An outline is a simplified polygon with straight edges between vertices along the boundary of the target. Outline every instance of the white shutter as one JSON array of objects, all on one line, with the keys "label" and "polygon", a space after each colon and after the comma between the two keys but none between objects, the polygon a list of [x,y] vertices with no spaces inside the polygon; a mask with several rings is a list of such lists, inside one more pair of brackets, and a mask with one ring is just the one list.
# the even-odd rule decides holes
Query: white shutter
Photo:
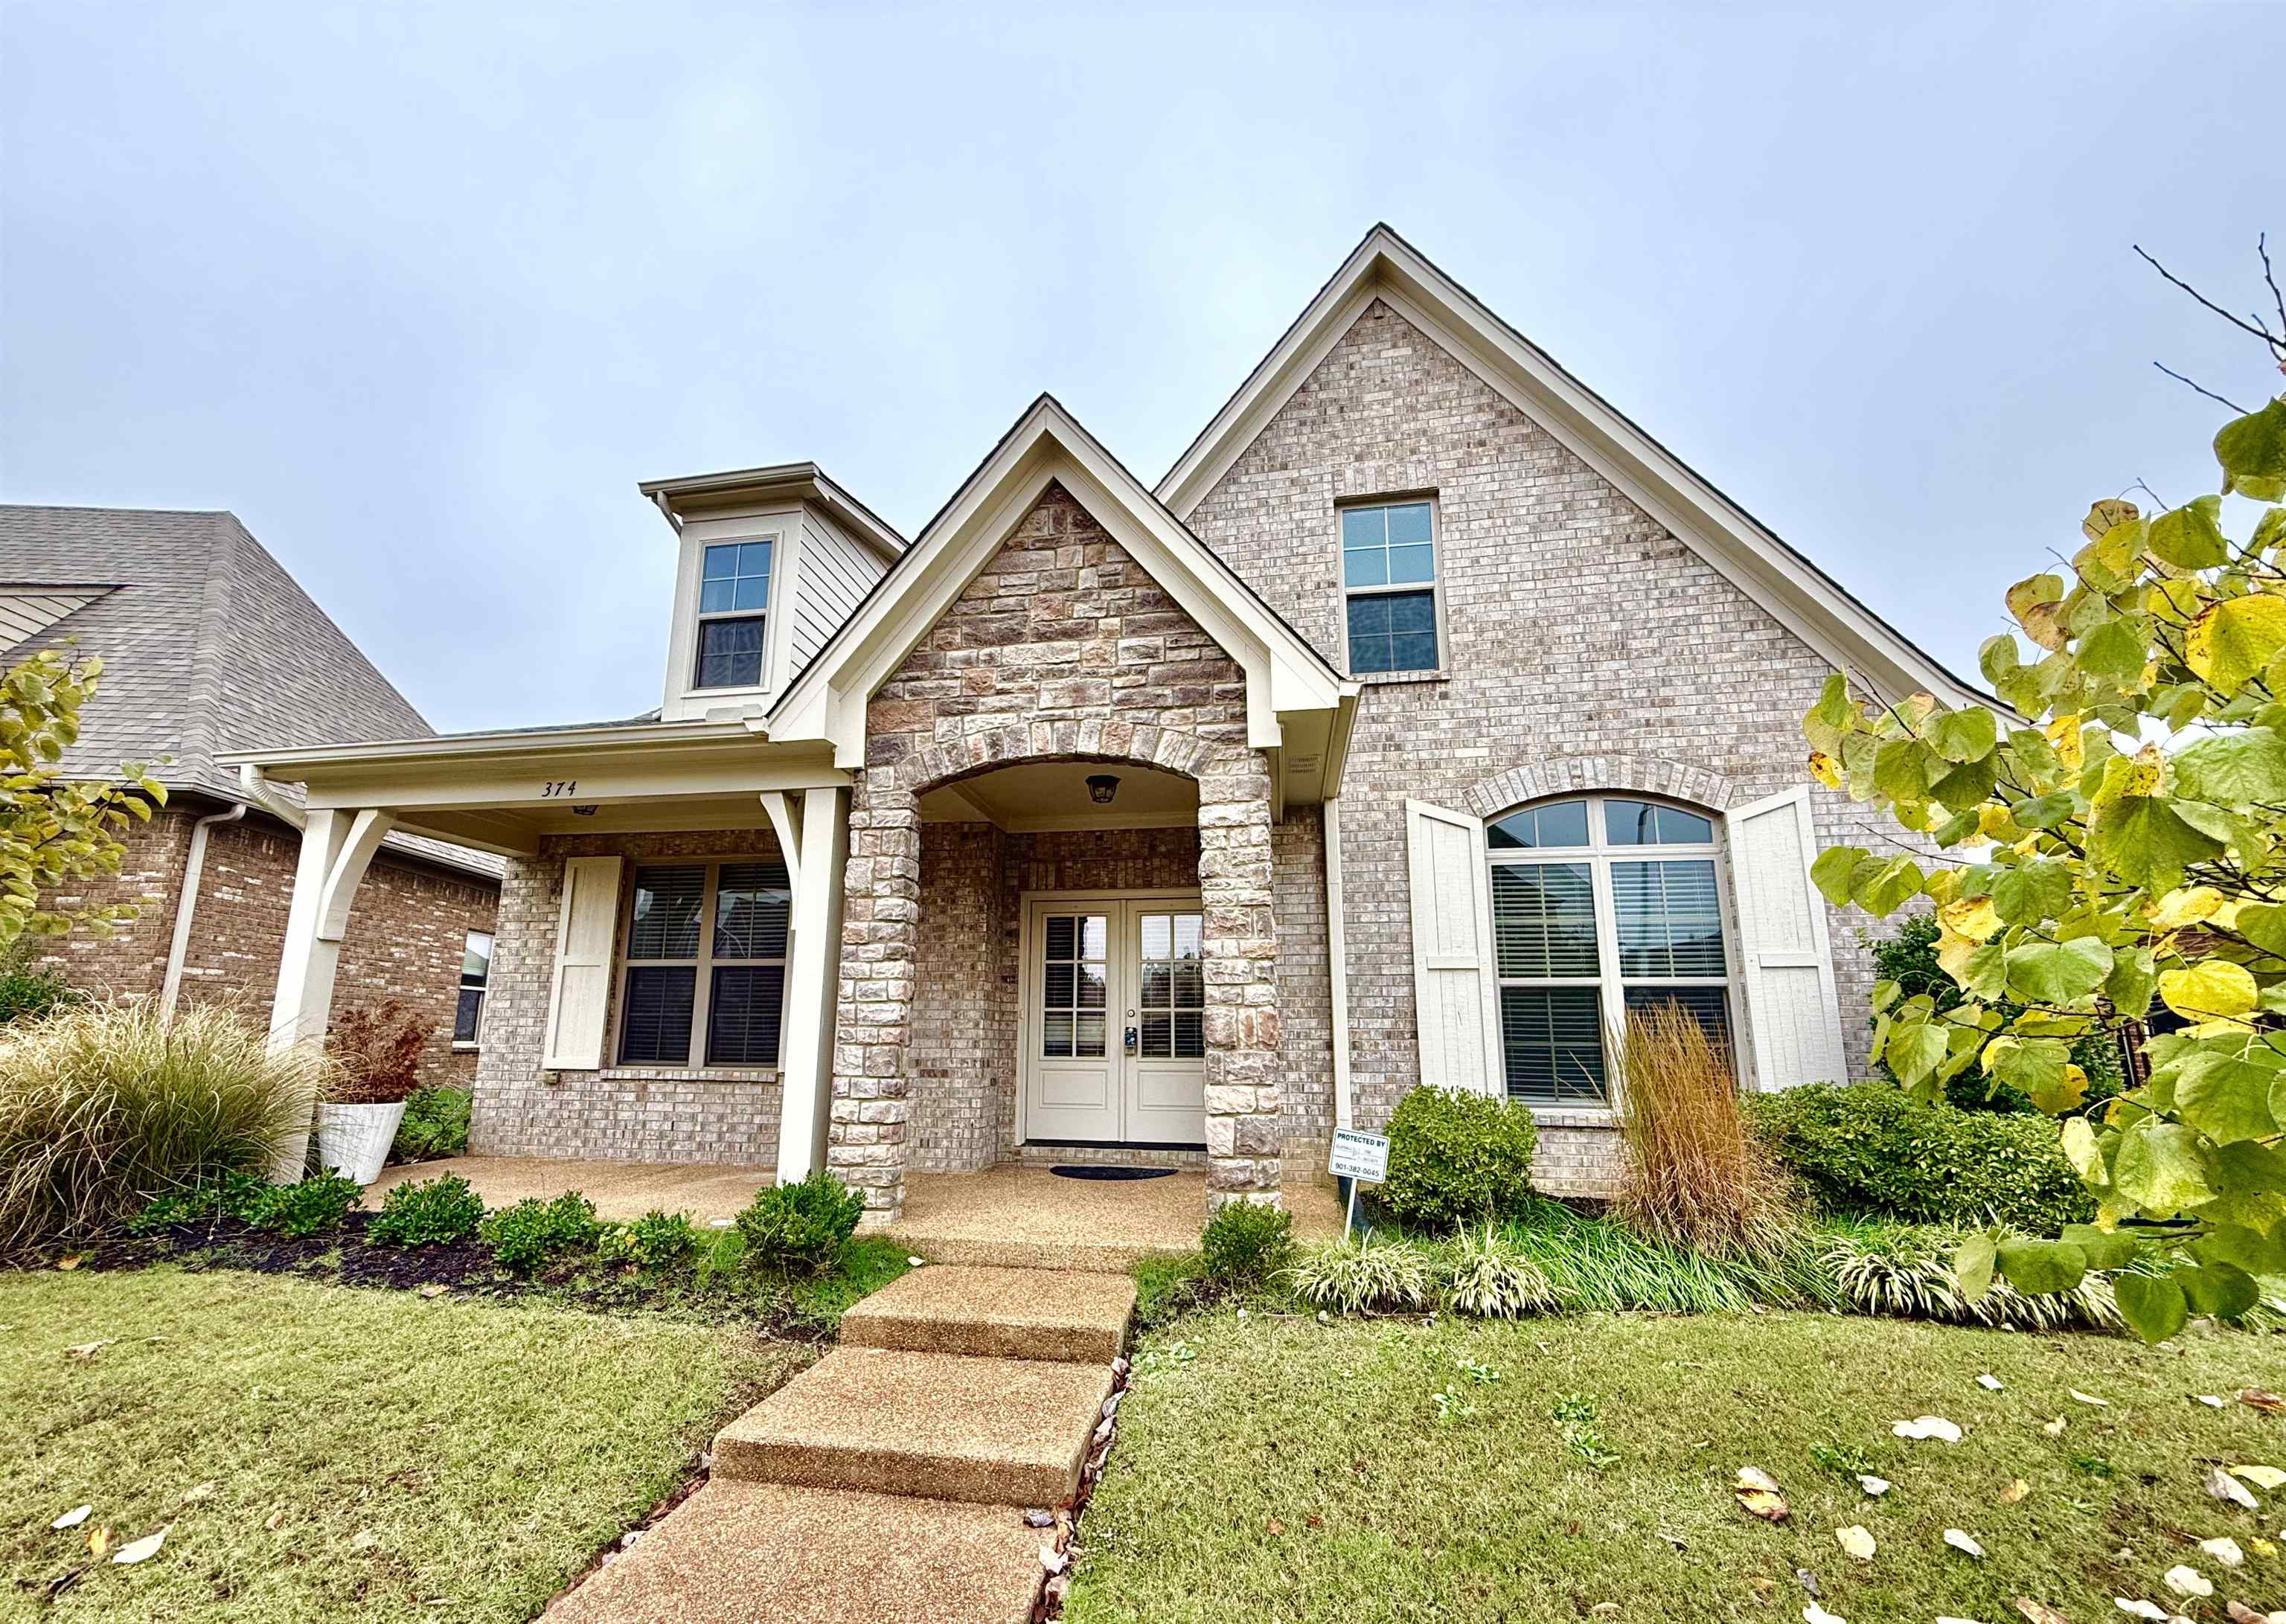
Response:
[{"label": "white shutter", "polygon": [[1468,1092],[1497,1095],[1504,1092],[1498,1035],[1497,985],[1483,821],[1474,817],[1408,798],[1406,808],[1417,1032],[1422,1082]]},{"label": "white shutter", "polygon": [[556,951],[542,1062],[545,1069],[595,1070],[602,1066],[611,966],[615,938],[622,859],[615,856],[572,858],[565,860]]},{"label": "white shutter", "polygon": [[1804,786],[1729,812],[1727,820],[1756,1086],[1770,1091],[1809,1082],[1848,1080],[1825,906],[1809,875],[1816,849],[1809,788]]}]

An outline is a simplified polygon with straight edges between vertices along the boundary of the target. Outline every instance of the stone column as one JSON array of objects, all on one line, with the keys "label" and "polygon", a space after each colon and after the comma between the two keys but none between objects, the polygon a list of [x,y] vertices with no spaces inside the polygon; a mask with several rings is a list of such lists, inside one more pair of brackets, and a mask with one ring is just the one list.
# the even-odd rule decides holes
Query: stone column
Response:
[{"label": "stone column", "polygon": [[919,820],[915,796],[892,784],[889,773],[876,769],[862,773],[852,796],[835,1032],[828,1167],[839,1179],[863,1193],[869,1226],[891,1221],[902,1212],[910,1110],[908,1054],[919,916]]},{"label": "stone column", "polygon": [[1227,748],[1218,750],[1199,778],[1200,882],[1205,921],[1205,1097],[1210,1208],[1239,1199],[1280,1205],[1282,1141],[1278,1071],[1281,1033],[1272,889],[1271,773],[1257,750]]}]

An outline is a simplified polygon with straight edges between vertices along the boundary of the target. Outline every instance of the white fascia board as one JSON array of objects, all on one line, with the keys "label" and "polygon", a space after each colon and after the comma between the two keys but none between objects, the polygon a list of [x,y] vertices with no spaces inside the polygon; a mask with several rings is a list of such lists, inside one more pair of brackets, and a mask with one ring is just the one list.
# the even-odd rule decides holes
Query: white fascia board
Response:
[{"label": "white fascia board", "polygon": [[1178,514],[1186,518],[1376,297],[1383,300],[1762,606],[1810,648],[1893,700],[1924,690],[1954,705],[1999,709],[1992,698],[1958,679],[1875,616],[1537,348],[1524,341],[1448,277],[1385,227],[1376,227],[1161,482],[1156,493]]},{"label": "white fascia board", "polygon": [[864,705],[1002,546],[1052,482],[1058,482],[1246,671],[1249,743],[1268,749],[1281,744],[1281,713],[1336,709],[1346,685],[1294,633],[1239,586],[1204,547],[1052,400],[1042,397],[925,532],[902,567],[906,578],[863,606],[768,717],[767,730],[779,742],[830,741],[837,767],[855,768],[864,764]]}]

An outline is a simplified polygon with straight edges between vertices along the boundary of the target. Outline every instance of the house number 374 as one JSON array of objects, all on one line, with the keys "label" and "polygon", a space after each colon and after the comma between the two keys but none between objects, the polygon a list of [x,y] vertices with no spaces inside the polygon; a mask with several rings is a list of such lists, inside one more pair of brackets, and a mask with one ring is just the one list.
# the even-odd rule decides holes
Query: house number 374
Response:
[{"label": "house number 374", "polygon": [[576,793],[578,780],[549,781],[544,784],[541,792],[543,798],[559,798],[567,797]]}]

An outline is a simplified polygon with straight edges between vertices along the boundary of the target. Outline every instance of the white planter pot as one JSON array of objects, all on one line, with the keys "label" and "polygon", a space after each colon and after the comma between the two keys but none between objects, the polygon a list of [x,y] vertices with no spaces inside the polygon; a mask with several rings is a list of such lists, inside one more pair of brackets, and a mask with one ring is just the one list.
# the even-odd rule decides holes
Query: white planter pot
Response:
[{"label": "white planter pot", "polygon": [[406,1107],[404,1101],[385,1104],[350,1104],[321,1103],[317,1110],[319,1155],[321,1166],[349,1177],[361,1185],[371,1183],[381,1173]]}]

